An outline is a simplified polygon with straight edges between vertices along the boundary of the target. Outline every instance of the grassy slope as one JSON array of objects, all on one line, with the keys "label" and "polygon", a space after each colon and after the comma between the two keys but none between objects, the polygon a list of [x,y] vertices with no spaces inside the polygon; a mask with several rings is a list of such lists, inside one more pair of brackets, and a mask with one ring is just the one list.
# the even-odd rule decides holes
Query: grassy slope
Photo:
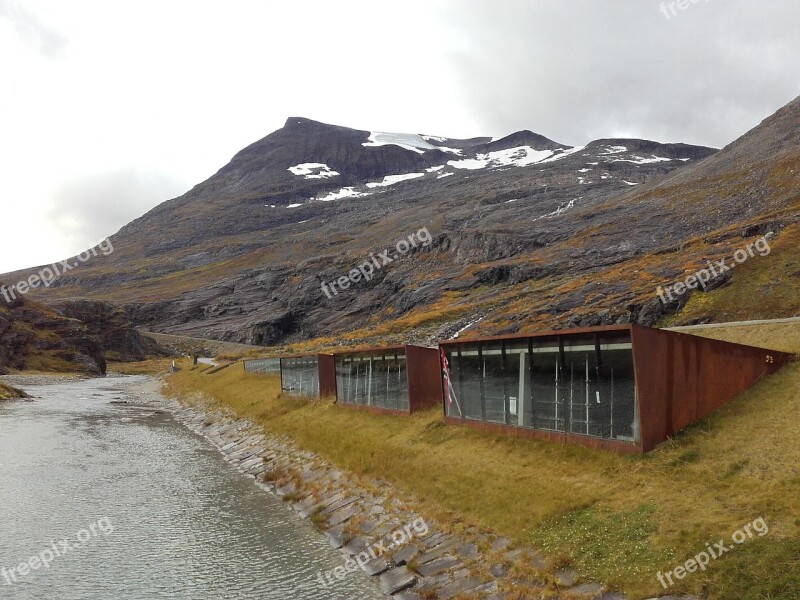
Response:
[{"label": "grassy slope", "polygon": [[663,320],[660,325],[666,326],[711,318],[712,322],[720,322],[763,318],[788,317],[800,314],[800,246],[796,243],[800,235],[800,224],[787,228],[775,242],[771,243],[771,253],[766,257],[756,256],[737,266],[732,274],[733,278],[732,284],[706,293],[693,293],[688,303],[678,314]]},{"label": "grassy slope", "polygon": [[0,382],[0,401],[8,400],[12,399],[25,397],[24,392],[15,388]]},{"label": "grassy slope", "polygon": [[[326,401],[310,402],[280,396],[277,377],[244,374],[238,367],[207,375],[208,367],[187,368],[168,380],[168,392],[189,397],[199,390],[271,431],[292,436],[300,446],[327,458],[343,469],[386,478],[404,492],[417,498],[430,513],[457,528],[463,522],[486,526],[521,543],[536,545],[552,560],[575,565],[583,574],[629,592],[633,598],[648,597],[662,591],[655,579],[656,572],[670,570],[704,549],[706,543],[726,538],[743,525],[763,515],[770,528],[770,535],[747,542],[700,574],[692,574],[671,590],[693,592],[720,599],[782,599],[800,597],[800,430],[786,424],[800,409],[800,363],[793,362],[777,375],[763,381],[725,407],[645,457],[623,457],[571,447],[510,438],[443,425],[437,410],[405,418],[345,410]],[[786,325],[768,335],[781,335],[783,348],[800,352],[800,325]],[[758,333],[738,328],[725,333],[707,332],[715,336],[746,341]]]}]

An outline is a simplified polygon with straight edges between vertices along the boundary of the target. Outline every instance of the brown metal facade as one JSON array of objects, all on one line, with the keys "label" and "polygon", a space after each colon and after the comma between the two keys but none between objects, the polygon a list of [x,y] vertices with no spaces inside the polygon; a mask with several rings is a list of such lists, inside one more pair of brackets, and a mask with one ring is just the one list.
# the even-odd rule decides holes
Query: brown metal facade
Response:
[{"label": "brown metal facade", "polygon": [[334,354],[318,354],[319,390],[319,395],[321,398],[336,397],[336,376]]},{"label": "brown metal facade", "polygon": [[775,373],[791,356],[785,353],[720,341],[677,332],[633,326],[632,333],[641,436],[641,451],[648,452],[695,420],[702,419],[768,374]]},{"label": "brown metal facade", "polygon": [[442,390],[442,376],[438,349],[407,345],[405,349],[406,354],[409,398],[409,413],[441,405],[443,401]]}]

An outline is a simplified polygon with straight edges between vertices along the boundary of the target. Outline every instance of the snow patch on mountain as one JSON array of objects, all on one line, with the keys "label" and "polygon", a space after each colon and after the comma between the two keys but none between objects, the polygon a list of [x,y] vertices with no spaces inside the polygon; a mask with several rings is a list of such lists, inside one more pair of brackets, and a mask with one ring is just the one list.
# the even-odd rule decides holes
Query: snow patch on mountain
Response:
[{"label": "snow patch on mountain", "polygon": [[562,149],[556,149],[555,154],[551,157],[540,162],[542,163],[549,163],[554,162],[581,151],[585,149],[585,146],[577,146],[572,148]]},{"label": "snow patch on mountain", "polygon": [[361,144],[366,147],[377,147],[387,145],[396,145],[408,150],[423,154],[425,150],[434,150],[436,147],[429,143],[421,136],[417,134],[407,134],[380,132],[371,132],[367,142]]},{"label": "snow patch on mountain", "polygon": [[674,159],[659,157],[652,155],[650,159],[635,155],[631,158],[627,159],[615,159],[610,162],[627,162],[640,165],[661,162],[670,162]]},{"label": "snow patch on mountain", "polygon": [[350,187],[346,187],[334,192],[330,192],[326,195],[315,198],[316,201],[328,202],[350,197],[360,197],[370,195],[369,193],[361,192],[354,189],[351,185]]},{"label": "snow patch on mountain", "polygon": [[473,170],[487,168],[494,168],[508,166],[516,166],[520,167],[538,163],[552,156],[553,152],[549,150],[535,150],[529,146],[521,146],[519,147],[496,151],[485,154],[478,154],[476,158],[459,160],[448,161],[448,165],[458,169],[462,169]]},{"label": "snow patch on mountain", "polygon": [[332,170],[328,165],[321,163],[302,163],[287,169],[295,175],[302,176],[306,179],[320,179],[338,176],[338,172]]},{"label": "snow patch on mountain", "polygon": [[599,155],[601,156],[605,156],[622,153],[627,151],[627,146],[607,146],[609,145],[603,147],[607,150]]},{"label": "snow patch on mountain", "polygon": [[367,188],[383,187],[390,186],[403,181],[414,179],[425,176],[425,173],[409,173],[407,174],[391,175],[385,176],[382,182],[371,182],[366,184]]}]

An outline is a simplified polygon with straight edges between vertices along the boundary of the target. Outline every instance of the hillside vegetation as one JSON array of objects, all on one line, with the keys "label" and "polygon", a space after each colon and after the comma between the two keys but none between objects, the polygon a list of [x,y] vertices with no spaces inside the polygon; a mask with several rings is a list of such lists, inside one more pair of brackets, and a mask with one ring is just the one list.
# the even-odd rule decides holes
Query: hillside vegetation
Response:
[{"label": "hillside vegetation", "polygon": [[[670,589],[671,593],[690,592],[715,600],[783,600],[800,597],[800,428],[792,425],[800,409],[800,363],[793,361],[775,376],[767,378],[712,415],[643,457],[628,457],[541,442],[515,439],[443,424],[439,409],[403,418],[342,409],[328,400],[312,401],[281,396],[277,377],[244,373],[238,365],[222,370],[186,364],[184,370],[168,378],[165,391],[190,401],[200,393],[273,432],[290,436],[304,449],[317,453],[347,471],[388,479],[400,493],[414,497],[423,510],[454,529],[470,524],[488,527],[520,544],[538,547],[553,564],[571,564],[586,576],[628,593],[631,598],[646,598],[666,592],[656,580],[656,573],[670,571],[721,539],[729,541],[736,530],[762,516],[769,527],[768,535],[753,538],[710,565],[707,571],[691,574]],[[773,325],[763,332],[755,326],[696,332],[800,353],[800,324]]]}]

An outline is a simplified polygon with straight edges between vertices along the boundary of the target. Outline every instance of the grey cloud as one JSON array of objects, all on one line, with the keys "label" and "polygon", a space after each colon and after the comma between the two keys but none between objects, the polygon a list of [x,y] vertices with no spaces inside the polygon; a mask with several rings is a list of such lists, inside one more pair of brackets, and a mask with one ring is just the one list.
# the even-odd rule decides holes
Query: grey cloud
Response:
[{"label": "grey cloud", "polygon": [[66,46],[68,40],[59,33],[49,27],[33,14],[20,6],[15,0],[0,0],[0,19],[7,19],[12,25],[17,35],[24,41],[38,50],[44,55],[50,58],[58,57]]},{"label": "grey cloud", "polygon": [[488,3],[482,0],[452,0],[445,13],[451,28],[461,36],[460,48],[449,56],[457,72],[463,98],[487,132],[500,135],[527,127],[563,143],[577,144],[604,137],[628,136],[720,146],[733,140],[800,94],[800,73],[796,66],[800,43],[796,25],[800,20],[800,4],[791,0],[708,0],[695,3],[667,19],[658,0],[506,0],[502,3]]},{"label": "grey cloud", "polygon": [[60,230],[70,247],[83,249],[116,232],[123,226],[165,200],[175,197],[186,190],[186,184],[160,172],[141,168],[132,167],[115,171],[87,176],[64,183],[55,190],[45,218]]}]

